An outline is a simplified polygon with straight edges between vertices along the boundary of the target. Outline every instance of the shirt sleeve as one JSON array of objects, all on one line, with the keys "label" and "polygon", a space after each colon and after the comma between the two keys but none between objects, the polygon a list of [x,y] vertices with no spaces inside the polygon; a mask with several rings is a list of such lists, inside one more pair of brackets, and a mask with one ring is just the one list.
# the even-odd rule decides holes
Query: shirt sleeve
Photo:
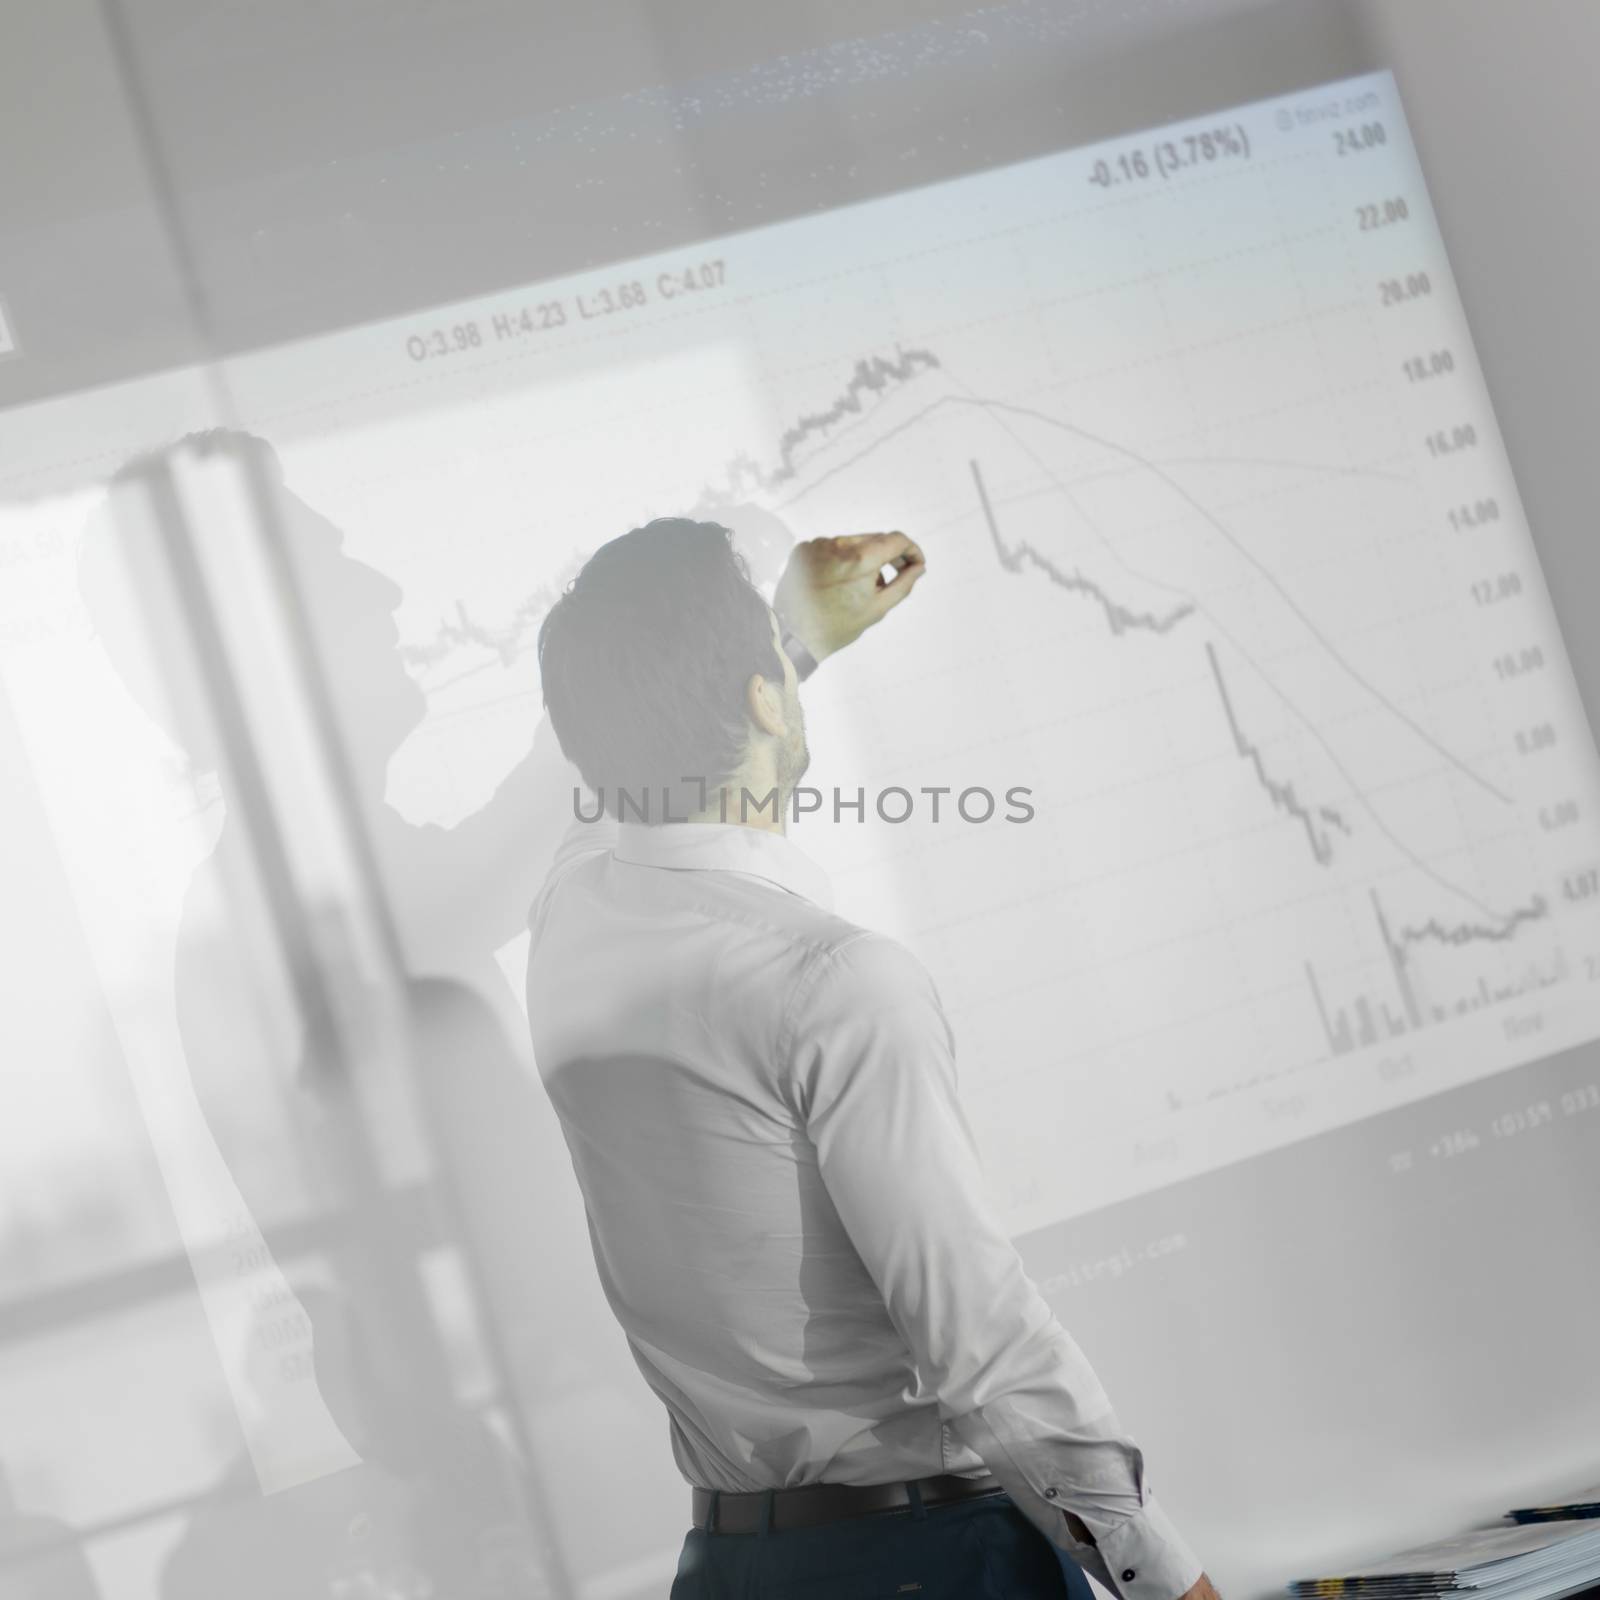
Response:
[{"label": "shirt sleeve", "polygon": [[1087,1358],[1051,1313],[987,1202],[974,1143],[957,1099],[953,1040],[931,978],[911,954],[887,938],[865,933],[816,957],[792,1000],[785,1038],[796,1100],[834,1206],[949,1425],[979,1454],[1031,1522],[1125,1600],[1176,1600],[1200,1578],[1201,1565],[1151,1494],[1142,1453],[1121,1427]]}]

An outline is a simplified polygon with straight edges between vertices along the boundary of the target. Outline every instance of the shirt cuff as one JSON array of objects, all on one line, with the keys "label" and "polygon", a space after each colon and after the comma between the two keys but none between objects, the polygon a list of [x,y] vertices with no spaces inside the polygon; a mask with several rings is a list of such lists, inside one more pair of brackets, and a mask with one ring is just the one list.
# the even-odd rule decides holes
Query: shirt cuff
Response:
[{"label": "shirt cuff", "polygon": [[1095,1550],[1108,1578],[1123,1600],[1179,1600],[1202,1576],[1203,1567],[1158,1503],[1148,1497],[1140,1511],[1098,1538]]}]

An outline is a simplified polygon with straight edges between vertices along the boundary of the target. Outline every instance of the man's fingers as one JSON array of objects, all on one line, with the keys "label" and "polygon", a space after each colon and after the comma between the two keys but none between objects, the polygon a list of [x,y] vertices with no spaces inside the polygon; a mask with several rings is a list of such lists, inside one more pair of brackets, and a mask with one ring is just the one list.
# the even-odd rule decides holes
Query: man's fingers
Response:
[{"label": "man's fingers", "polygon": [[901,534],[904,543],[899,553],[887,560],[879,563],[880,584],[892,583],[899,573],[925,568],[926,560],[919,546]]},{"label": "man's fingers", "polygon": [[[902,557],[904,565],[900,565],[893,578],[887,581],[880,575],[878,594],[878,615],[881,616],[908,597],[916,583],[928,570],[920,551],[914,547]],[[896,564],[891,562],[884,565],[892,567]]]},{"label": "man's fingers", "polygon": [[867,542],[863,547],[863,555],[877,568],[875,612],[879,618],[908,597],[915,583],[926,572],[926,560],[919,546],[901,531],[867,536]]},{"label": "man's fingers", "polygon": [[875,573],[877,588],[885,589],[897,582],[902,574],[925,567],[926,559],[919,546],[901,531],[850,536],[835,541],[836,549],[847,557],[856,574]]},{"label": "man's fingers", "polygon": [[831,541],[837,555],[848,558],[858,570],[875,570],[887,564],[898,563],[898,558],[909,548],[915,549],[913,542],[903,533],[897,532],[875,532],[838,536]]}]

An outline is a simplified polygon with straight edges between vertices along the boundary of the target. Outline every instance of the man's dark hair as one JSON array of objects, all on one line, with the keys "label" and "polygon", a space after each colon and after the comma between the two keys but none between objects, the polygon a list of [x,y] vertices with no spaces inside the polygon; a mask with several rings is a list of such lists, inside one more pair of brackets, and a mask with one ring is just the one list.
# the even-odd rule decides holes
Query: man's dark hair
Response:
[{"label": "man's dark hair", "polygon": [[652,797],[648,821],[660,821],[661,788],[672,788],[674,812],[699,803],[698,791],[680,780],[701,780],[712,790],[739,770],[749,736],[744,693],[752,674],[782,682],[783,665],[773,643],[770,614],[726,528],[714,523],[663,517],[611,541],[593,555],[551,610],[540,629],[538,650],[544,700],[563,751],[617,816],[619,790]]}]

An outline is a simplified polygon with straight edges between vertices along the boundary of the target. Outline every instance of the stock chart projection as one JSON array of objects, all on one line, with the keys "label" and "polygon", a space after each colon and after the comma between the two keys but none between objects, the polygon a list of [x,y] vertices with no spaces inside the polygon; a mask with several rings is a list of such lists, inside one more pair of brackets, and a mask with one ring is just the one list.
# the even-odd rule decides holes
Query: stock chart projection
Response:
[{"label": "stock chart projection", "polygon": [[[1600,1032],[1597,762],[1398,95],[1380,74],[1029,162],[239,363],[230,377],[249,414],[282,445],[292,483],[404,588],[403,646],[433,713],[393,771],[396,801],[420,820],[462,816],[521,752],[539,705],[534,640],[550,599],[597,543],[653,515],[723,518],[768,583],[793,538],[898,527],[919,538],[931,567],[915,603],[808,685],[816,786],[869,796],[864,819],[823,809],[794,833],[834,874],[841,911],[905,938],[930,966],[949,1007],[975,1124],[1009,1221],[1019,1230],[1108,1203],[1510,1067]],[[869,798],[886,789],[1032,791],[1032,820],[881,819]]]}]

